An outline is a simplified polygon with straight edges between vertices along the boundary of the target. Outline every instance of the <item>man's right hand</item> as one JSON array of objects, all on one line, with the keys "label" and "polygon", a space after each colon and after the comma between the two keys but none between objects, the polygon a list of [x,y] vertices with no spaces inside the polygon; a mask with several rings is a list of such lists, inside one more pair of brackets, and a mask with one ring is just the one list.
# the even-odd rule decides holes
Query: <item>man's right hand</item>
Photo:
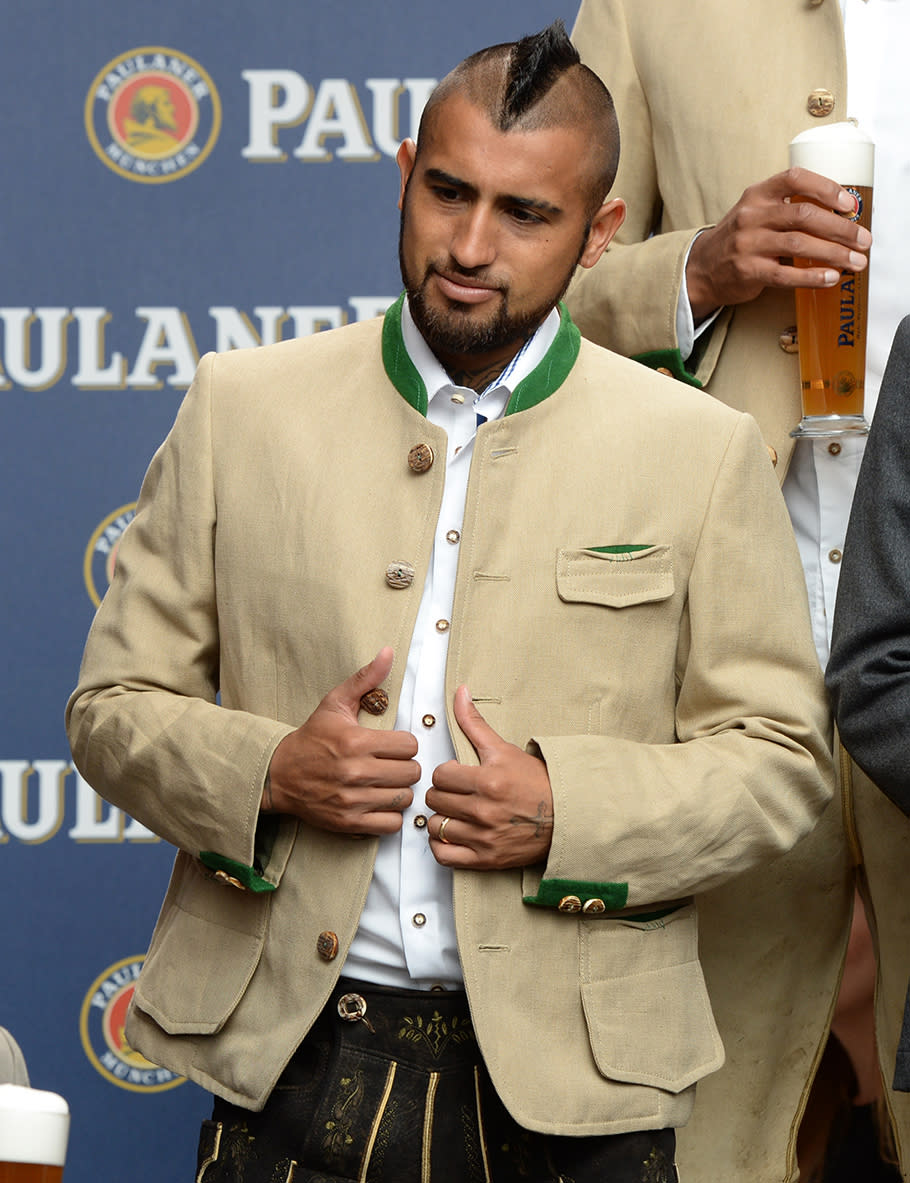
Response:
[{"label": "man's right hand", "polygon": [[401,829],[403,811],[413,800],[412,787],[422,772],[414,757],[419,747],[412,733],[380,731],[362,727],[357,720],[362,695],[380,686],[391,670],[394,652],[387,646],[371,662],[328,693],[304,724],[280,742],[272,757],[262,803],[262,811],[292,814],[321,829],[360,835],[382,835]]},{"label": "man's right hand", "polygon": [[[747,188],[738,202],[714,227],[701,233],[693,243],[686,269],[686,284],[695,324],[720,307],[750,301],[765,288],[829,287],[838,282],[842,271],[858,272],[867,266],[871,233],[848,218],[855,210],[855,199],[837,183],[805,169],[793,168]],[[819,264],[809,269],[795,268],[790,261],[794,257],[810,258]],[[808,202],[793,202],[796,196],[811,198]]]}]

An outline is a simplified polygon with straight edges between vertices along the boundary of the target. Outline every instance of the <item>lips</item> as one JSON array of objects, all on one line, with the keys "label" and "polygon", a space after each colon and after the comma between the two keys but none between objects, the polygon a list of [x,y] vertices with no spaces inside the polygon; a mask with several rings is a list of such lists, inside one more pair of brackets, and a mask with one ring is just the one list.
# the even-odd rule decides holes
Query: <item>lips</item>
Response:
[{"label": "lips", "polygon": [[500,294],[500,288],[493,286],[488,286],[465,277],[447,275],[438,271],[433,271],[433,277],[440,292],[449,299],[460,303],[473,304],[480,304],[491,300]]}]

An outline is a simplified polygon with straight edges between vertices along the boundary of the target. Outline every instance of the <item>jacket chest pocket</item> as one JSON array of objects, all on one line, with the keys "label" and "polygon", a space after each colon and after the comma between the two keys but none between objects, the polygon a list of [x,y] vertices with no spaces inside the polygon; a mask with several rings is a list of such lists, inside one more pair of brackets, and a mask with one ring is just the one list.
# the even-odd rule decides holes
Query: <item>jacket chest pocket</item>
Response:
[{"label": "jacket chest pocket", "polygon": [[577,549],[563,548],[557,551],[556,572],[557,595],[566,603],[600,604],[612,608],[623,608],[639,604],[656,603],[670,598],[676,589],[669,545],[630,546]]}]

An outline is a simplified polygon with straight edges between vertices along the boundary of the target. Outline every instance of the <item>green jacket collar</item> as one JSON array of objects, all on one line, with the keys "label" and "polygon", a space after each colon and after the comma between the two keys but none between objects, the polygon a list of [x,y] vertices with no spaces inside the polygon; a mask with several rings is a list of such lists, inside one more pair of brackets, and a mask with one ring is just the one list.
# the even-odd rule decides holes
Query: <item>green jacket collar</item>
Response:
[{"label": "green jacket collar", "polygon": [[[572,320],[564,303],[559,305],[560,315],[560,326],[552,345],[540,363],[513,390],[505,414],[510,415],[530,408],[541,402],[561,386],[575,363],[580,347],[580,333]],[[404,399],[422,415],[427,413],[428,398],[425,386],[405,347],[401,327],[401,314],[405,297],[403,293],[385,315],[382,333],[382,359],[387,376]]]}]

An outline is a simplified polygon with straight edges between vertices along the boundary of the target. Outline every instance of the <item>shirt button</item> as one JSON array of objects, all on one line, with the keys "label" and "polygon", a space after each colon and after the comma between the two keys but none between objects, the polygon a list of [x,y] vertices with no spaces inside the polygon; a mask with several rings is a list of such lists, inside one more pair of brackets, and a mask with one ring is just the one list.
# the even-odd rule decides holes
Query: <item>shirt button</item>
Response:
[{"label": "shirt button", "polygon": [[832,549],[828,554],[829,561],[834,564],[840,563],[842,559],[842,551],[838,549]]},{"label": "shirt button", "polygon": [[435,716],[428,713],[423,716],[421,721],[422,721],[423,726],[429,729],[435,726],[436,720]]},{"label": "shirt button", "polygon": [[831,455],[836,456],[840,454],[842,449],[842,445],[836,441],[832,441],[828,446],[828,450]]},{"label": "shirt button", "polygon": [[428,820],[426,816],[421,814],[419,814],[414,817],[413,822],[414,827],[419,830],[423,830],[427,828]]},{"label": "shirt button", "polygon": [[445,619],[441,619],[436,622],[435,628],[438,632],[443,633],[448,632],[451,623]]},{"label": "shirt button", "polygon": [[427,921],[425,914],[418,912],[412,918],[412,924],[417,928],[421,928],[425,926]]},{"label": "shirt button", "polygon": [[446,537],[447,542],[454,545],[460,541],[461,535],[458,530],[452,529],[447,532]]},{"label": "shirt button", "polygon": [[450,397],[452,403],[458,405],[464,404],[465,398],[463,394],[457,393],[453,393]]}]

